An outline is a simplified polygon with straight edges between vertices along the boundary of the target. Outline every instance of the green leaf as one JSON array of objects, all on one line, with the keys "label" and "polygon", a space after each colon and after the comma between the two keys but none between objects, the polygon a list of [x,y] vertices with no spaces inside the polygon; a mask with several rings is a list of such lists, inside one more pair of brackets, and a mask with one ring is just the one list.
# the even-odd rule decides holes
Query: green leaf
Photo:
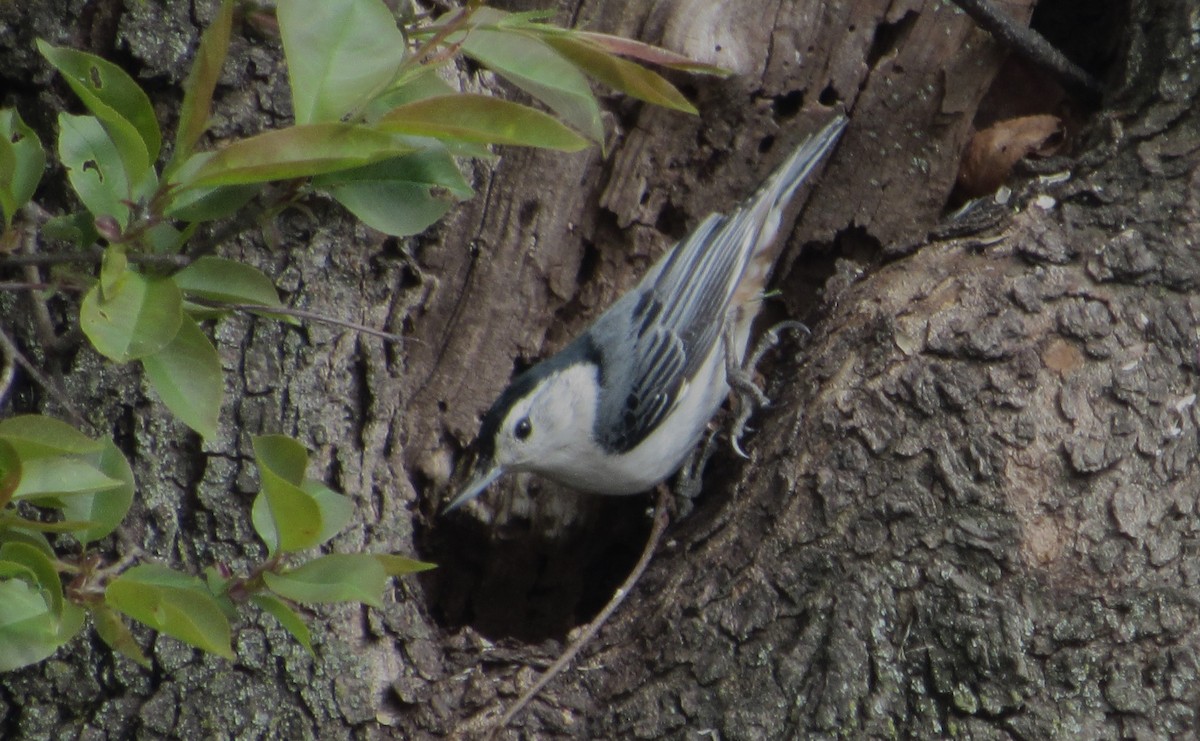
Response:
[{"label": "green leaf", "polygon": [[40,52],[59,72],[92,113],[101,120],[122,153],[122,160],[128,164],[127,174],[134,181],[156,161],[160,150],[162,138],[153,108],[147,95],[133,79],[119,67],[95,55],[69,48],[53,46],[39,39],[37,45]]},{"label": "green leaf", "polygon": [[326,190],[364,223],[387,234],[398,236],[418,234],[442,217],[458,200],[467,198],[473,193],[451,156],[442,149],[429,149],[403,157],[358,169],[331,174],[314,180],[314,187]]},{"label": "green leaf", "polygon": [[36,577],[36,584],[42,588],[55,615],[61,615],[64,608],[64,599],[61,581],[54,563],[44,552],[34,545],[17,541],[3,543],[0,547],[0,561],[16,563],[29,570]]},{"label": "green leaf", "polygon": [[99,280],[102,298],[110,297],[118,292],[123,281],[129,274],[129,264],[125,246],[121,244],[112,244],[105,249],[102,259]]},{"label": "green leaf", "polygon": [[91,613],[96,630],[101,638],[110,648],[143,667],[147,669],[151,669],[151,663],[134,638],[130,629],[123,619],[112,609],[103,605],[90,607]]},{"label": "green leaf", "polygon": [[74,457],[41,457],[23,461],[22,479],[13,494],[13,499],[26,499],[68,496],[93,492],[114,487],[122,483],[117,479],[110,477],[90,462]]},{"label": "green leaf", "polygon": [[[304,475],[308,462],[308,451],[296,441],[283,435],[263,435],[253,439],[254,451],[263,488],[251,508],[251,522],[271,554],[280,548],[286,552],[318,546],[338,534],[354,514],[354,507],[349,498]],[[280,531],[290,531],[290,540],[285,537],[281,547]]]},{"label": "green leaf", "polygon": [[104,443],[90,439],[70,425],[60,420],[40,415],[20,415],[0,421],[0,437],[11,443],[22,459],[68,454],[83,455],[100,452]]},{"label": "green leaf", "polygon": [[189,181],[178,181],[184,186],[246,184],[312,176],[361,166],[411,152],[413,148],[394,136],[362,125],[335,123],[317,123],[269,131],[249,138],[233,142],[206,159],[194,170]]},{"label": "green leaf", "polygon": [[315,656],[311,642],[311,635],[307,626],[299,615],[287,604],[276,596],[269,594],[258,594],[251,596],[250,601],[275,618],[285,630],[293,636],[310,654]]},{"label": "green leaf", "polygon": [[42,226],[42,234],[46,239],[64,241],[79,247],[87,246],[97,241],[99,236],[94,224],[94,218],[87,210],[60,215],[50,219]]},{"label": "green leaf", "polygon": [[153,254],[177,254],[195,230],[195,225],[191,225],[182,230],[178,229],[170,223],[160,222],[149,225],[140,239],[140,243],[148,247]]},{"label": "green leaf", "polygon": [[264,572],[263,577],[268,587],[277,594],[293,601],[315,603],[358,602],[377,607],[382,607],[382,593],[388,578],[387,570],[372,554],[359,553],[355,554],[331,554],[319,557],[296,568],[280,573]]},{"label": "green leaf", "polygon": [[336,3],[325,0],[289,0],[278,5],[276,11],[287,63],[296,122],[300,124],[337,121],[345,115],[362,109],[369,99],[383,91],[396,75],[405,57],[406,41],[398,29],[392,11],[380,0],[345,0]]},{"label": "green leaf", "polygon": [[216,600],[200,579],[153,564],[144,564],[130,569],[108,584],[106,592],[106,601],[108,605],[129,617],[186,643],[228,659],[234,658],[231,648],[231,630],[228,620]]},{"label": "green leaf", "polygon": [[[234,214],[261,192],[261,185],[257,184],[242,185],[186,188],[181,190],[176,189],[168,205],[164,211],[165,216],[190,222],[201,222],[225,218]],[[205,159],[194,157],[187,162],[202,163],[212,153],[204,153]]]},{"label": "green leaf", "polygon": [[236,622],[239,618],[238,610],[228,595],[229,585],[232,579],[224,575],[215,566],[209,566],[204,569],[204,580],[210,592],[228,619]]},{"label": "green leaf", "polygon": [[671,83],[651,70],[602,50],[569,36],[546,37],[546,42],[567,59],[596,79],[614,89],[649,103],[697,115],[697,109]]},{"label": "green leaf", "polygon": [[[301,487],[304,469],[307,465],[307,451],[298,443],[284,436],[255,436],[253,443],[262,490],[252,508],[252,522],[272,554],[277,548],[284,552],[293,552],[306,549],[319,543],[323,528],[320,504]],[[255,510],[261,513],[265,509],[269,517],[255,516]]]},{"label": "green leaf", "polygon": [[17,211],[31,199],[42,176],[45,166],[45,154],[40,141],[33,129],[27,126],[14,108],[0,109],[0,205],[6,226],[10,226]]},{"label": "green leaf", "polygon": [[205,255],[171,277],[186,296],[226,303],[259,305],[274,308],[284,308],[274,284],[266,275],[256,268],[241,262]]},{"label": "green leaf", "polygon": [[9,441],[22,459],[39,458],[69,454],[76,456],[100,452],[103,444],[91,438],[65,422],[51,417],[30,414],[11,417],[0,421],[0,437]]},{"label": "green leaf", "polygon": [[214,21],[202,34],[193,64],[184,85],[184,96],[173,150],[167,172],[173,171],[192,151],[207,127],[214,91],[228,52],[233,18],[233,0],[222,0]]},{"label": "green leaf", "polygon": [[23,580],[32,585],[40,587],[36,574],[25,565],[10,561],[0,560],[0,580],[14,578]]},{"label": "green leaf", "polygon": [[490,144],[505,144],[547,148],[570,152],[578,151],[587,146],[588,142],[547,114],[519,104],[486,95],[462,94],[427,98],[396,107],[381,117],[375,126],[385,131],[467,142]]},{"label": "green leaf", "polygon": [[167,346],[158,352],[142,358],[143,366],[151,385],[168,408],[182,421],[207,440],[216,436],[220,409],[224,390],[222,369],[218,353],[194,319],[185,314],[176,336]]},{"label": "green leaf", "polygon": [[317,544],[323,544],[338,534],[350,520],[353,514],[353,504],[349,497],[334,491],[319,482],[307,478],[300,486],[317,504],[321,514],[322,526],[317,538]]},{"label": "green leaf", "polygon": [[256,461],[260,468],[265,466],[277,477],[291,484],[298,486],[303,483],[309,455],[307,449],[297,441],[285,435],[263,435],[254,437],[252,441]]},{"label": "green leaf", "polygon": [[95,541],[106,536],[116,529],[124,519],[133,501],[135,486],[133,473],[126,459],[112,441],[105,439],[103,451],[90,458],[99,470],[112,479],[118,481],[117,485],[79,496],[73,496],[62,500],[62,512],[67,521],[81,523],[70,530],[80,542],[87,543]]},{"label": "green leaf", "polygon": [[23,543],[36,548],[51,558],[57,558],[53,548],[43,534],[39,532],[14,526],[5,523],[0,526],[0,543]]},{"label": "green leaf", "polygon": [[521,31],[496,30],[477,28],[469,31],[452,34],[449,38],[450,43],[461,43],[462,51],[544,103],[561,116],[564,120],[591,140],[599,142],[604,139],[598,104],[585,78],[574,66],[543,41]]},{"label": "green leaf", "polygon": [[278,532],[269,500],[265,493],[260,491],[252,504],[251,517],[252,526],[266,546],[269,554],[275,554],[279,548],[279,541]]},{"label": "green leaf", "polygon": [[116,290],[101,298],[99,286],[94,286],[84,297],[80,312],[81,326],[85,334],[100,353],[119,363],[157,353],[174,339],[182,322],[182,296],[174,282],[166,278],[150,278],[133,271],[127,271]]},{"label": "green leaf", "polygon": [[421,561],[397,554],[372,554],[381,564],[389,576],[396,577],[408,574],[421,572],[437,568],[436,564]]},{"label": "green leaf", "polygon": [[129,208],[123,201],[132,200],[132,195],[128,179],[117,149],[97,118],[60,113],[58,118],[60,131],[58,145],[59,156],[67,171],[70,182],[83,203],[94,216],[112,216],[124,230],[129,225]]},{"label": "green leaf", "polygon": [[83,622],[82,611],[73,605],[66,605],[61,615],[56,614],[41,591],[22,579],[0,580],[0,672],[8,671],[40,661],[48,657],[78,632]]},{"label": "green leaf", "polygon": [[410,76],[403,76],[386,91],[372,100],[365,111],[365,119],[369,122],[373,122],[394,108],[427,98],[454,95],[459,92],[438,75],[436,66],[417,66]]},{"label": "green leaf", "polygon": [[[306,478],[298,488],[316,504],[320,519],[320,528],[313,540],[312,545],[319,545],[326,542],[342,530],[353,515],[353,504],[349,498],[332,490],[320,483]],[[253,503],[251,515],[252,523],[272,554],[279,548],[278,533],[273,517],[269,498],[263,493]],[[282,438],[290,442],[294,442],[287,438]]]}]

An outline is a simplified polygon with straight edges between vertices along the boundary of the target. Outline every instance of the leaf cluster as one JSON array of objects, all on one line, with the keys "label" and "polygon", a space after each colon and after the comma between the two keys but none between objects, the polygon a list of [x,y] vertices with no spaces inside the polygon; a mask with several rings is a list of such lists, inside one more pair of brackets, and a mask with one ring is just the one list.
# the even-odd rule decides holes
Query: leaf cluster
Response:
[{"label": "leaf cluster", "polygon": [[224,568],[209,567],[204,579],[155,563],[105,565],[82,549],[75,557],[58,554],[46,534],[59,534],[83,547],[111,533],[126,516],[134,497],[134,477],[129,465],[110,440],[94,441],[60,420],[30,414],[0,421],[0,672],[43,660],[80,631],[89,612],[100,636],[115,650],[143,665],[150,665],[126,622],[126,617],[211,653],[232,659],[231,626],[240,606],[250,602],[273,616],[311,652],[311,637],[295,603],[356,602],[380,607],[388,578],[427,569],[432,565],[394,554],[353,553],[320,555],[294,563],[304,552],[325,544],[346,526],[353,514],[350,499],[305,476],[309,454],[298,442],[283,436],[256,437],[254,447],[261,487],[252,509],[253,525],[269,549],[267,559],[245,575],[234,575]]},{"label": "leaf cluster", "polygon": [[[237,20],[234,0],[222,0],[215,21],[201,35],[172,141],[165,141],[148,95],[124,69],[93,54],[37,41],[38,52],[56,69],[86,109],[84,114],[59,113],[56,154],[82,210],[53,216],[31,205],[47,163],[42,142],[14,109],[0,109],[0,268],[5,255],[53,240],[102,253],[95,272],[51,286],[80,293],[79,327],[97,352],[116,363],[138,362],[156,394],[178,419],[206,439],[218,435],[225,383],[220,356],[202,325],[234,308],[295,322],[271,279],[253,266],[211,255],[189,255],[190,239],[203,224],[230,220],[256,202],[266,219],[314,192],[329,196],[366,224],[391,236],[419,234],[473,192],[459,166],[464,159],[491,159],[493,145],[531,146],[570,152],[604,140],[599,105],[588,78],[647,102],[691,113],[696,111],[671,83],[643,63],[714,75],[722,71],[638,42],[550,25],[546,13],[506,13],[473,3],[437,18],[397,18],[382,0],[282,0],[276,11],[295,113],[295,124],[205,148],[208,121]],[[89,614],[99,635],[118,652],[148,665],[128,623],[130,619],[216,655],[231,657],[231,622],[246,603],[266,611],[311,651],[312,641],[296,603],[356,602],[378,606],[388,578],[432,566],[394,554],[303,554],[327,544],[353,517],[350,499],[305,476],[309,453],[291,438],[266,434],[253,440],[261,489],[250,510],[253,526],[267,548],[267,559],[243,575],[215,565],[199,577],[129,555],[109,564],[89,548],[119,527],[132,505],[136,485],[129,463],[110,439],[94,440],[64,422],[29,414],[0,421],[0,671],[45,659],[78,632]],[[538,107],[455,89],[449,66],[465,56],[530,95]]]}]

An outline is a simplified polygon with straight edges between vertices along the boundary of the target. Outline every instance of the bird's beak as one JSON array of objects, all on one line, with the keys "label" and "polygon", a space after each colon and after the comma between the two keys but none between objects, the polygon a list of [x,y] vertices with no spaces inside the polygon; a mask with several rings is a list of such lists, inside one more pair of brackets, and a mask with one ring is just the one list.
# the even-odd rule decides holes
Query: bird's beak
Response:
[{"label": "bird's beak", "polygon": [[443,515],[453,511],[480,494],[492,483],[504,473],[504,467],[497,465],[490,465],[482,469],[482,474],[479,466],[473,466],[473,478],[463,489],[442,511]]}]

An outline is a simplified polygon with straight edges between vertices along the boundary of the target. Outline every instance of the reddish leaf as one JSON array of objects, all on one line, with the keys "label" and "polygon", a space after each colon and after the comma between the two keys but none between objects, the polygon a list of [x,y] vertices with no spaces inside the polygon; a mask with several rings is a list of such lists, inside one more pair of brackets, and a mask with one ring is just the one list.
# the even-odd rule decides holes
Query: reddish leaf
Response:
[{"label": "reddish leaf", "polygon": [[400,141],[397,137],[365,126],[341,123],[318,123],[268,131],[249,138],[233,142],[206,159],[196,168],[184,166],[179,174],[182,185],[222,185],[245,184],[304,177],[366,165],[413,151],[413,147]]},{"label": "reddish leaf", "polygon": [[715,75],[723,78],[730,76],[732,72],[717,66],[698,62],[678,53],[633,40],[610,35],[590,32],[572,32],[570,35],[592,44],[605,51],[646,62],[693,73]]},{"label": "reddish leaf", "polygon": [[190,153],[207,127],[213,94],[227,55],[231,32],[233,11],[233,0],[222,0],[216,19],[203,33],[190,73],[184,85],[184,95],[172,158],[173,163],[179,162]]},{"label": "reddish leaf", "polygon": [[693,114],[699,112],[673,85],[656,73],[640,65],[621,58],[582,41],[564,35],[547,37],[545,42],[586,73],[614,89],[646,102]]},{"label": "reddish leaf", "polygon": [[476,143],[521,145],[556,149],[573,152],[584,148],[588,142],[549,115],[525,106],[486,95],[462,94],[427,98],[396,107],[383,116],[376,124],[377,128],[391,132]]},{"label": "reddish leaf", "polygon": [[1005,120],[976,133],[966,148],[958,176],[958,184],[963,193],[970,197],[978,197],[993,192],[1005,182],[1017,162],[1031,155],[1043,157],[1056,153],[1064,143],[1062,123],[1059,118],[1049,115],[1036,115]]}]

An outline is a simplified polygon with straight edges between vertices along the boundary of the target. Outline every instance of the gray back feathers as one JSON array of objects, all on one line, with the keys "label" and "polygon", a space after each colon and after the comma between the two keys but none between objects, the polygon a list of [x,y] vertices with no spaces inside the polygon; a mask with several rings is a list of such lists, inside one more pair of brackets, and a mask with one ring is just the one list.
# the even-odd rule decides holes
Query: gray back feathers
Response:
[{"label": "gray back feathers", "polygon": [[598,441],[612,454],[627,452],[643,441],[672,409],[684,382],[694,377],[719,342],[732,299],[751,259],[775,241],[782,213],[801,184],[837,140],[847,121],[840,115],[819,132],[807,138],[747,201],[729,216],[710,215],[651,269],[641,282],[600,317],[578,342],[586,341],[603,355],[600,400],[595,431]]}]

